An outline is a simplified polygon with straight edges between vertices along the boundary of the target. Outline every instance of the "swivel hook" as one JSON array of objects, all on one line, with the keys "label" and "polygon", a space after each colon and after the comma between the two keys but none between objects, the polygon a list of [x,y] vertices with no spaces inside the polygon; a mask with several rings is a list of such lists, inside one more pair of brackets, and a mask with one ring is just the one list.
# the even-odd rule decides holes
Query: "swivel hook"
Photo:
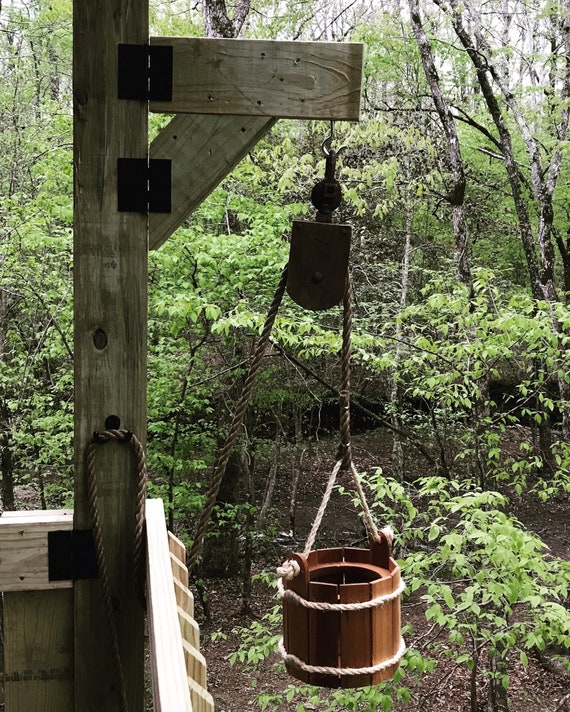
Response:
[{"label": "swivel hook", "polygon": [[325,157],[329,158],[332,152],[338,157],[343,151],[347,149],[347,145],[343,145],[337,150],[331,149],[331,144],[334,138],[335,130],[335,121],[331,119],[330,124],[330,131],[329,135],[325,138],[322,144],[322,151]]}]

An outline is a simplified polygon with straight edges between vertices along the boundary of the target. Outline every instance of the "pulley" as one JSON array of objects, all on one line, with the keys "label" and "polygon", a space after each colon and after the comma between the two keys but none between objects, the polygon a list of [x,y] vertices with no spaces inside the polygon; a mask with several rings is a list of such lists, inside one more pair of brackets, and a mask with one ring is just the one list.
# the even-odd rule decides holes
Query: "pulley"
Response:
[{"label": "pulley", "polygon": [[331,134],[325,141],[322,148],[326,159],[325,177],[314,186],[311,195],[311,201],[317,212],[314,221],[293,221],[288,270],[287,291],[290,297],[303,308],[316,311],[329,309],[342,301],[348,267],[351,239],[351,225],[332,223],[332,214],[342,203],[342,188],[336,177],[336,160],[340,152],[330,148],[333,132],[331,124]]}]

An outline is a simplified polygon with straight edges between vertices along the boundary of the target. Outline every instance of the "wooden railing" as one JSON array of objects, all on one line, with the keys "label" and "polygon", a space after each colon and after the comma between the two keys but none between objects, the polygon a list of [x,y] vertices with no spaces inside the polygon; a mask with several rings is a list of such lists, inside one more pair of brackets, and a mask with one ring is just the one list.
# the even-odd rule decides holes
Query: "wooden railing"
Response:
[{"label": "wooden railing", "polygon": [[[70,510],[6,512],[0,517],[0,589],[2,593],[4,642],[3,689],[6,712],[74,712],[74,676],[73,583],[71,579],[53,580],[54,561],[50,565],[49,541],[71,532],[74,513]],[[184,545],[166,529],[162,500],[146,500],[148,623],[154,712],[214,712],[214,702],[206,687],[206,663],[199,649],[199,628],[193,616],[193,596],[189,590]]]},{"label": "wooden railing", "polygon": [[146,511],[147,551],[148,566],[147,573],[148,619],[154,712],[214,712],[214,702],[206,687],[206,662],[199,650],[199,629],[194,617],[194,605],[193,596],[188,587],[188,573],[185,563],[185,548],[181,541],[166,529],[162,500],[148,500]]}]

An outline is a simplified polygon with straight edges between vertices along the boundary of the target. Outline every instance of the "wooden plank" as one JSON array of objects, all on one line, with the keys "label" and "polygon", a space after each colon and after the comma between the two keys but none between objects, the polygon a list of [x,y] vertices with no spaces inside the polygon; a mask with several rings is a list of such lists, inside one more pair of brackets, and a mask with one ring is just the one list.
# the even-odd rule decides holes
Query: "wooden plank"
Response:
[{"label": "wooden plank", "polygon": [[194,648],[199,649],[200,643],[200,632],[198,624],[192,616],[178,605],[178,616],[180,628],[183,639],[189,642]]},{"label": "wooden plank", "polygon": [[0,519],[0,525],[4,520],[27,522],[38,520],[52,521],[54,517],[59,518],[63,521],[68,521],[70,529],[72,527],[73,513],[73,509],[41,510],[12,510],[3,512]]},{"label": "wooden plank", "polygon": [[182,541],[171,532],[169,530],[168,532],[169,550],[180,562],[185,563],[186,557],[186,548]]},{"label": "wooden plank", "polygon": [[3,600],[4,660],[4,682],[6,712],[74,712],[73,685],[73,596],[71,590],[47,590],[39,591],[4,593]]},{"label": "wooden plank", "polygon": [[188,588],[189,581],[189,577],[188,570],[185,564],[180,561],[171,551],[170,553],[170,557],[172,572],[174,579],[180,583],[184,587]]},{"label": "wooden plank", "polygon": [[151,213],[149,217],[149,243],[151,249],[157,249],[171,235],[231,171],[237,164],[269,130],[275,124],[275,119],[262,117],[217,116],[207,115],[179,115],[174,117],[152,142],[150,150],[150,158],[171,159],[172,201],[172,213]]},{"label": "wooden plank", "polygon": [[173,583],[177,605],[183,610],[187,612],[190,616],[194,616],[194,599],[193,595],[189,589],[177,580],[173,578]]},{"label": "wooden plank", "polygon": [[[372,618],[376,609],[365,609],[358,611],[346,611],[339,614],[339,668],[358,668],[367,667],[373,665],[372,648]],[[370,600],[371,596],[369,583],[352,583],[348,585],[340,585],[340,603],[358,603]],[[345,676],[341,677],[341,687],[357,687],[366,686],[371,683],[371,676],[365,674]]]},{"label": "wooden plank", "polygon": [[151,44],[173,46],[173,96],[170,102],[150,102],[151,111],[173,113],[233,114],[282,118],[359,120],[364,45],[357,43],[315,42],[199,38],[161,38],[151,38]]},{"label": "wooden plank", "polygon": [[146,510],[147,555],[148,559],[147,580],[148,620],[154,711],[159,712],[192,712],[181,632],[178,620],[178,613],[173,584],[167,533],[162,500],[148,500]]},{"label": "wooden plank", "polygon": [[212,695],[195,681],[192,678],[188,677],[188,683],[190,691],[193,712],[214,712],[215,708],[215,704]]},{"label": "wooden plank", "polygon": [[205,688],[207,684],[206,662],[204,657],[201,652],[191,645],[191,643],[183,639],[182,642],[187,673],[188,677],[196,681],[200,686]]},{"label": "wooden plank", "polygon": [[5,512],[0,519],[0,591],[20,591],[68,588],[72,587],[72,581],[49,581],[48,560],[48,531],[72,530],[73,516],[70,510],[37,511],[25,511]]},{"label": "wooden plank", "polygon": [[[91,527],[86,486],[86,451],[94,430],[104,430],[107,416],[114,415],[144,443],[146,430],[147,256],[147,214],[118,212],[117,159],[148,157],[148,110],[146,102],[118,100],[118,44],[143,44],[148,42],[148,0],[75,0],[73,17],[74,177],[74,250],[75,474],[75,528],[84,529]],[[100,447],[96,460],[99,495],[99,510],[116,619],[129,710],[141,710],[144,703],[144,612],[139,603],[133,579],[133,539],[136,465],[128,447],[112,442]],[[75,583],[75,677],[76,709],[85,712],[117,712],[119,703],[110,635],[99,580],[84,580]]]},{"label": "wooden plank", "polygon": [[[308,661],[311,665],[339,667],[339,648],[340,614],[335,611],[320,611],[310,609],[308,623],[309,631],[309,656]],[[339,585],[312,581],[309,584],[309,600],[331,603],[338,603]],[[310,673],[310,684],[328,687],[340,687],[340,680],[338,676],[316,673]]]},{"label": "wooden plank", "polygon": [[[374,613],[372,620],[373,656],[374,664],[391,658],[397,652],[400,642],[399,627],[396,635],[394,628],[394,605],[399,609],[399,599],[386,603],[382,606],[373,609]],[[397,576],[398,582],[394,583],[394,578],[384,578],[372,584],[371,597],[377,597],[391,593],[399,583],[399,576]],[[377,684],[391,678],[399,664],[398,663],[376,673],[372,677],[371,684]],[[397,636],[397,643],[394,642]]]},{"label": "wooden plank", "polygon": [[[311,664],[310,653],[309,626],[310,613],[309,609],[297,604],[291,600],[285,599],[283,605],[283,621],[284,645],[287,652],[296,656],[306,663]],[[309,580],[307,559],[302,555],[296,554],[292,556],[300,566],[300,574],[295,576],[292,580],[284,582],[286,588],[291,590],[308,601],[309,591]],[[285,663],[289,674],[306,683],[310,682],[311,674],[291,664]]]}]

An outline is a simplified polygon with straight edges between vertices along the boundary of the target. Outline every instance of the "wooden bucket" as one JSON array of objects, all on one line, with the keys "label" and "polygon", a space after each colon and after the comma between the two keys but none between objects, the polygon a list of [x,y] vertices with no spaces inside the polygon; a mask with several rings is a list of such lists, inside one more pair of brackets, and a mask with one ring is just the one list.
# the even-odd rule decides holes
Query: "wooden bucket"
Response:
[{"label": "wooden bucket", "polygon": [[[350,687],[370,686],[391,678],[396,670],[405,648],[400,631],[400,594],[403,589],[399,566],[392,557],[390,542],[382,532],[380,542],[372,542],[369,549],[343,547],[311,551],[309,555],[295,554],[291,559],[299,564],[301,573],[283,582],[284,635],[282,651],[289,674],[307,683],[327,687]],[[312,602],[329,604],[326,611],[310,607]],[[304,669],[300,664],[307,668],[327,668],[326,672]],[[343,608],[343,604],[367,604],[369,607],[353,605]]]}]

